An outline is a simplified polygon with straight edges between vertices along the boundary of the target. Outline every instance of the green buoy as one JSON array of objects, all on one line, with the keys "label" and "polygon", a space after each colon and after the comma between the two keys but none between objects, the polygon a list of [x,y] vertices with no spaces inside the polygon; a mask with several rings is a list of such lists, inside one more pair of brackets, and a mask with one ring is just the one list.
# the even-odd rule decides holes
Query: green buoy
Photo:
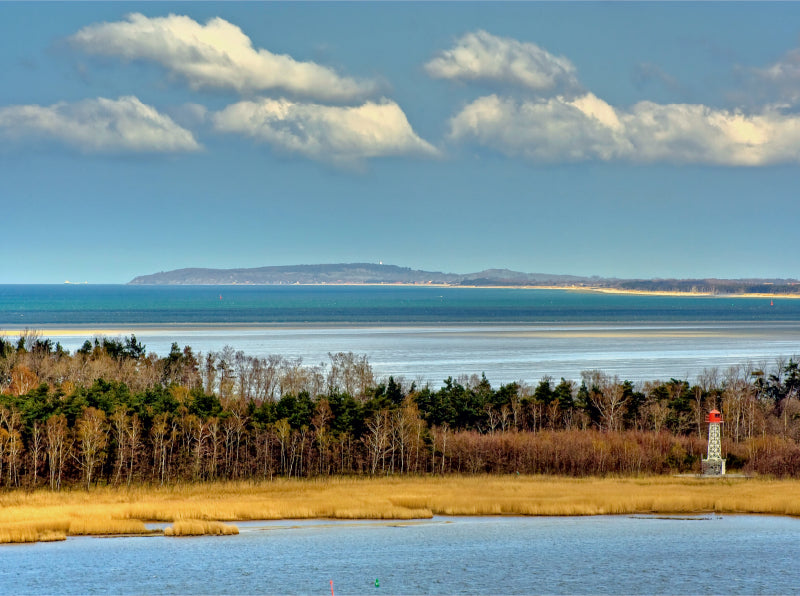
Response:
[{"label": "green buoy", "polygon": [[379,580],[377,577],[375,580],[375,587],[379,587],[380,586],[379,581]]}]

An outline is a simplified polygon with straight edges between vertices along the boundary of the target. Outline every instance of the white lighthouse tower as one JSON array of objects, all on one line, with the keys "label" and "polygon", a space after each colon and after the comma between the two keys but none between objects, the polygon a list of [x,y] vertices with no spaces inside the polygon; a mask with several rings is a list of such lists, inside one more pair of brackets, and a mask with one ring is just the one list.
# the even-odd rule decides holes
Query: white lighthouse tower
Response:
[{"label": "white lighthouse tower", "polygon": [[706,459],[702,459],[702,469],[704,475],[713,476],[725,475],[725,461],[722,457],[721,442],[721,425],[723,422],[721,413],[715,409],[706,416],[706,420],[709,424],[708,451]]}]

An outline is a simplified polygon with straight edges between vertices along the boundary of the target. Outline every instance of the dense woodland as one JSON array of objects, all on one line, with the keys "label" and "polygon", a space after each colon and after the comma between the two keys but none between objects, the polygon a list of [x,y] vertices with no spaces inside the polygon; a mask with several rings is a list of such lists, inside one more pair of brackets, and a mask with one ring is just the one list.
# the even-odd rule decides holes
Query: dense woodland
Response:
[{"label": "dense woodland", "polygon": [[344,353],[329,354],[329,362],[313,365],[279,356],[253,357],[229,347],[205,355],[175,344],[163,358],[151,353],[135,338],[94,338],[72,354],[34,332],[25,332],[16,340],[0,339],[0,487],[63,487],[212,480],[326,476],[336,474],[380,475],[395,474],[504,473],[589,475],[699,472],[706,445],[705,413],[715,407],[724,412],[723,446],[729,469],[781,476],[800,476],[800,367],[795,359],[780,360],[768,366],[747,365],[723,371],[708,370],[692,383],[678,379],[633,384],[592,369],[581,374],[582,382],[544,378],[537,384],[513,383],[494,388],[484,376],[447,378],[439,389],[397,378],[376,379],[366,356]]}]

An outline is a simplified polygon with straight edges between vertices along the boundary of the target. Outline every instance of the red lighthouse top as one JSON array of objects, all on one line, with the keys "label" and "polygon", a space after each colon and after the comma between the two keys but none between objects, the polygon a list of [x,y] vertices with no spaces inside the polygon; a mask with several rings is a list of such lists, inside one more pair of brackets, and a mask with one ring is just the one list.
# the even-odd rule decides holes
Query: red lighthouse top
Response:
[{"label": "red lighthouse top", "polygon": [[706,416],[706,422],[711,423],[723,423],[721,412],[715,409]]}]

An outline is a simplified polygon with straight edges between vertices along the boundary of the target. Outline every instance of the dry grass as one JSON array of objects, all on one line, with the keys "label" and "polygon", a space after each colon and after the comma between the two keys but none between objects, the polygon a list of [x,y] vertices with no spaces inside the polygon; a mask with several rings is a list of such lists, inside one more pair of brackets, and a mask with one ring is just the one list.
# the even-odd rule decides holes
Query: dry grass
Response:
[{"label": "dry grass", "polygon": [[358,478],[331,478],[315,480],[276,480],[272,482],[236,482],[176,485],[168,487],[100,488],[87,492],[14,491],[0,494],[0,542],[41,540],[43,536],[90,534],[146,534],[145,521],[173,522],[171,535],[189,535],[182,528],[205,522],[316,518],[347,519],[402,519],[429,518],[434,515],[522,515],[561,516],[610,514],[751,513],[800,516],[800,481],[733,478],[711,479],[665,477],[618,478],[574,478],[539,476],[454,476],[446,477]]},{"label": "dry grass", "polygon": [[153,533],[152,531],[147,530],[142,520],[130,519],[80,518],[70,521],[68,534],[72,536],[83,535],[143,535]]},{"label": "dry grass", "polygon": [[230,525],[215,521],[197,520],[183,520],[175,522],[172,526],[165,528],[164,535],[177,537],[211,535],[235,535],[240,532],[236,526]]},{"label": "dry grass", "polygon": [[60,521],[45,522],[40,521],[38,522],[20,522],[4,524],[0,524],[0,544],[5,543],[21,543],[48,542],[65,540],[67,535],[68,524]]}]

